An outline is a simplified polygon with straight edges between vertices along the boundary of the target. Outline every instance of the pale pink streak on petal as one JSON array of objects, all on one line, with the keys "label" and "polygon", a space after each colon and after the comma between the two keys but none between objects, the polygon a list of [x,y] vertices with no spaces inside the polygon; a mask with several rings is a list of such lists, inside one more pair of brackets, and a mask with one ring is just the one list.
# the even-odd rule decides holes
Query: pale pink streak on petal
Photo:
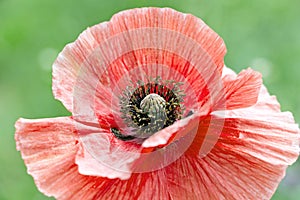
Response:
[{"label": "pale pink streak on petal", "polygon": [[[148,138],[143,142],[142,146],[145,148],[163,146],[175,140],[177,140],[185,136],[190,133],[191,135],[193,129],[197,129],[199,121],[199,116],[193,116],[189,117],[176,122],[172,125],[161,130]],[[169,140],[172,138],[172,141]]]},{"label": "pale pink streak on petal", "polygon": [[[76,157],[76,161],[75,162],[78,166],[79,173],[85,175],[94,176],[98,176],[111,179],[119,178],[122,180],[126,180],[130,178],[131,174],[132,173],[128,170],[124,172],[125,171],[120,171],[120,169],[113,168],[112,164],[110,163],[104,163],[104,161],[101,162],[96,159],[92,156],[90,154],[87,150],[82,147],[80,147]],[[126,164],[121,161],[119,162],[125,165]],[[119,165],[118,168],[120,168]]]},{"label": "pale pink streak on petal", "polygon": [[126,145],[124,142],[117,139],[115,137],[104,132],[103,133],[99,132],[100,133],[91,133],[80,137],[84,150],[79,152],[76,158],[76,162],[78,165],[81,173],[87,175],[91,175],[104,177],[111,178],[119,178],[123,180],[129,179],[132,171],[132,165],[140,156],[140,152],[139,148],[133,145]]},{"label": "pale pink streak on petal", "polygon": [[[274,165],[289,165],[293,163],[298,156],[299,152],[299,130],[297,125],[293,123],[287,122],[282,122],[280,118],[274,118],[271,120],[267,120],[245,119],[236,117],[234,118],[226,118],[222,133],[219,139],[226,142],[226,145],[230,146],[238,152],[243,152],[249,154],[249,155]],[[216,122],[213,126],[218,126]]]}]

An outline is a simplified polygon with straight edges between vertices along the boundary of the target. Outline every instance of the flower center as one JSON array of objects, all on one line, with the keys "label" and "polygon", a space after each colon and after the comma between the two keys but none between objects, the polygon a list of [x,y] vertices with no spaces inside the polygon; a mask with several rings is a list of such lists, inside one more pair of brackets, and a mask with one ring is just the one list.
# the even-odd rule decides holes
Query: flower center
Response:
[{"label": "flower center", "polygon": [[142,113],[146,114],[148,119],[148,123],[145,127],[147,128],[143,131],[149,133],[153,133],[161,129],[165,126],[167,118],[166,107],[166,101],[160,95],[153,93],[152,93],[148,95],[141,101],[140,105]]},{"label": "flower center", "polygon": [[168,81],[162,82],[160,78],[156,78],[154,81],[150,81],[147,83],[139,82],[135,87],[131,86],[127,87],[126,91],[123,91],[123,96],[120,97],[121,117],[127,126],[131,128],[131,133],[124,135],[116,128],[112,129],[112,131],[116,137],[122,140],[128,140],[134,138],[139,138],[144,139],[149,137],[156,132],[166,127],[171,125],[177,120],[181,119],[184,108],[182,104],[184,95],[179,87],[182,83],[175,83],[175,81]]}]

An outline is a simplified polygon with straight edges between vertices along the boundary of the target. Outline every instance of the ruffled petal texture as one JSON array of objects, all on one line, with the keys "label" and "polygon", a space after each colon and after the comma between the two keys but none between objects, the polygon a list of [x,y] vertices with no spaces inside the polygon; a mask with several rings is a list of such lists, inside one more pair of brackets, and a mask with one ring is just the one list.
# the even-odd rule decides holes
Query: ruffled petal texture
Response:
[{"label": "ruffled petal texture", "polygon": [[[201,20],[189,14],[183,14],[168,8],[141,8],[118,13],[108,22],[101,23],[84,31],[75,42],[67,45],[59,55],[53,66],[53,94],[72,113],[72,117],[64,117],[34,120],[20,119],[16,122],[15,140],[29,173],[33,177],[38,189],[46,195],[62,200],[95,199],[125,199],[154,200],[201,199],[205,200],[234,199],[270,199],[285,174],[287,166],[293,164],[299,156],[299,128],[290,112],[281,112],[279,104],[275,97],[270,95],[264,85],[260,74],[250,69],[244,70],[238,74],[225,67],[223,61],[226,50],[223,40]],[[174,82],[179,83],[178,91],[182,92],[182,117],[170,125],[159,130],[147,138],[134,137],[132,127],[127,126],[120,110],[122,95],[133,95],[131,89],[140,87],[154,79],[161,80],[160,84],[172,88]]]},{"label": "ruffled petal texture", "polygon": [[[38,188],[45,194],[51,196],[53,195],[57,197],[64,195],[66,196],[70,195],[70,187],[74,192],[74,179],[75,181],[74,172],[76,172],[74,159],[78,149],[78,140],[72,120],[68,117],[61,117],[63,118],[45,119],[35,120],[19,119],[16,124],[16,133],[15,137],[17,144],[17,148],[21,153],[27,167],[28,173],[32,175]],[[78,191],[81,188],[77,188]]]},{"label": "ruffled petal texture", "polygon": [[[216,111],[210,116],[203,117],[200,122],[198,132],[193,142],[187,151],[172,167],[177,170],[173,175],[171,180],[175,180],[169,192],[174,199],[179,199],[186,196],[192,199],[270,199],[274,193],[279,183],[284,176],[287,166],[293,164],[299,156],[299,129],[290,112],[281,112],[277,101],[275,97],[269,95],[264,85],[259,91],[257,103],[250,107],[239,109],[226,111],[225,113]],[[222,133],[214,147],[205,157],[199,158],[199,154],[203,141],[203,135],[207,134],[207,130],[211,127],[216,130],[222,129]],[[230,80],[230,83],[235,80],[239,83],[239,76],[227,68],[223,70],[227,76],[224,81]]]},{"label": "ruffled petal texture", "polygon": [[[124,75],[129,76],[130,81],[143,80],[148,76],[156,77],[161,75],[166,80],[170,79],[180,81],[183,79],[190,84],[192,89],[190,93],[200,95],[198,99],[202,101],[207,95],[207,84],[218,81],[223,67],[223,60],[226,50],[223,40],[202,21],[194,16],[183,14],[168,8],[143,8],[141,9],[135,9],[119,13],[112,17],[110,21],[92,27],[83,32],[75,42],[66,46],[66,47],[60,54],[53,67],[53,89],[54,95],[57,99],[61,100],[64,104],[73,114],[83,110],[89,110],[84,112],[90,114],[96,110],[105,110],[106,107],[113,111],[115,107],[110,103],[111,95],[119,91],[117,87],[125,87],[128,82],[123,82],[120,80]],[[84,99],[76,100],[79,96],[84,96],[86,100],[82,102]],[[86,109],[80,109],[82,103],[85,105]],[[174,71],[180,75],[183,77],[174,76]],[[96,96],[97,105],[93,104]],[[210,87],[210,91],[218,87]],[[99,107],[99,103],[102,109],[94,109]],[[103,98],[103,93],[108,95]],[[167,70],[162,71],[165,66]],[[81,102],[78,106],[76,102]]]}]

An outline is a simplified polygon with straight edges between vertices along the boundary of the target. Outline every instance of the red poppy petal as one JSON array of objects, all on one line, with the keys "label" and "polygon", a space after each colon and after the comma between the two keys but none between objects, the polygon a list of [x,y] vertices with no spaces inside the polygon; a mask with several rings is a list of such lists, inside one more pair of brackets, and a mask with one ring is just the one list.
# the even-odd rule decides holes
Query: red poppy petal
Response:
[{"label": "red poppy petal", "polygon": [[[291,113],[285,112],[281,112],[279,105],[275,97],[269,95],[264,85],[260,90],[257,102],[254,106],[223,112],[214,112],[216,115],[214,119],[208,118],[201,120],[199,131],[195,138],[193,143],[187,151],[185,155],[187,157],[182,156],[174,168],[179,174],[175,174],[172,179],[181,180],[172,187],[170,193],[175,199],[189,194],[191,199],[270,199],[284,175],[287,166],[293,164],[299,155],[299,142],[300,132],[298,127],[295,123]],[[209,154],[204,157],[200,155],[200,150],[203,144],[203,135],[207,134],[206,130],[211,126],[216,130],[223,130],[218,142]],[[235,73],[225,68],[223,74],[229,80],[237,79]],[[180,173],[184,174],[189,173],[189,178],[181,178]],[[224,122],[223,117],[228,117]]]},{"label": "red poppy petal", "polygon": [[[222,117],[226,117],[226,125],[230,122],[234,127],[225,133],[224,131],[221,135],[227,134],[232,135],[236,134],[239,135],[239,140],[241,141],[245,148],[240,150],[248,153],[254,156],[259,157],[267,162],[275,163],[284,165],[291,164],[297,158],[299,151],[299,129],[291,113],[287,112],[280,112],[280,106],[275,96],[271,96],[263,85],[260,89],[258,98],[256,104],[250,107],[233,110],[228,110],[220,116],[216,111],[215,115]],[[227,70],[227,75],[234,76],[234,73]],[[231,140],[234,142],[235,137]]]},{"label": "red poppy petal", "polygon": [[16,133],[15,138],[17,142],[17,148],[21,153],[27,167],[28,173],[32,175],[39,190],[48,196],[53,196],[57,199],[62,200],[93,199],[146,199],[165,199],[168,195],[167,185],[162,184],[166,173],[162,172],[154,172],[133,174],[128,181],[123,181],[119,179],[110,179],[99,177],[82,175],[79,172],[78,166],[74,163],[76,154],[79,147],[76,134],[73,120],[68,117],[34,120],[21,119],[16,122]]},{"label": "red poppy petal", "polygon": [[52,87],[53,93],[56,99],[60,100],[68,110],[72,112],[73,108],[73,97],[74,87],[76,83],[78,76],[80,72],[81,66],[86,59],[94,50],[98,44],[90,32],[90,29],[87,30],[80,34],[79,38],[73,43],[67,45],[59,55],[53,65],[53,80]]},{"label": "red poppy petal", "polygon": [[225,76],[223,78],[224,89],[224,93],[225,97],[224,98],[227,111],[228,110],[237,109],[247,107],[254,105],[257,101],[259,93],[262,83],[261,74],[252,70],[253,69],[246,69],[248,70],[244,70],[237,75],[236,78]]},{"label": "red poppy petal", "polygon": [[208,53],[221,71],[224,65],[223,60],[226,50],[225,45],[222,39],[213,31],[200,19],[192,15],[188,14],[183,14],[172,9],[168,8],[144,8],[140,9],[134,9],[126,11],[121,12],[118,14],[113,16],[110,22],[117,25],[112,28],[115,33],[121,33],[132,29],[148,27],[158,27],[162,29],[166,29],[175,31],[183,34],[199,43],[202,48]]},{"label": "red poppy petal", "polygon": [[[292,114],[287,112],[282,113],[280,109],[280,105],[275,96],[271,96],[264,85],[262,85],[259,92],[258,98],[256,104],[250,107],[243,108],[234,110],[228,110],[223,113],[223,118],[226,114],[227,117],[234,118],[252,119],[265,121],[266,119],[269,120],[273,118],[275,118],[278,122],[285,118],[285,121],[289,123],[294,124],[294,120]],[[237,75],[230,69],[226,67],[224,67],[223,75],[223,79],[233,80],[235,79]]]},{"label": "red poppy petal", "polygon": [[[147,151],[151,152],[148,156],[146,153],[145,160],[143,153],[140,159],[144,158],[146,165],[155,168],[156,165],[166,166],[172,163],[185,153],[192,155],[199,159],[206,156],[211,150],[217,142],[222,130],[219,126],[225,123],[223,119],[217,121],[218,126],[209,126],[213,122],[217,123],[215,117],[205,117],[197,113],[185,119],[181,120],[170,126],[156,133],[145,141],[142,145],[145,149],[143,150],[147,152]],[[156,152],[161,149],[164,155],[160,155]]]},{"label": "red poppy petal", "polygon": [[282,115],[286,115],[284,113],[280,113],[280,105],[277,100],[278,99],[274,96],[270,96],[265,86],[263,85],[262,84],[257,102],[255,105],[247,108],[243,108],[235,110],[229,110],[225,111],[225,115],[229,117],[238,117],[248,119],[264,120],[273,118],[277,118],[278,121],[281,121],[282,116],[286,119],[284,120],[290,120],[291,123],[294,123],[293,117],[288,114],[287,112],[286,117]]},{"label": "red poppy petal", "polygon": [[[270,199],[284,175],[286,168],[296,160],[299,154],[299,130],[297,125],[292,122],[292,117],[286,113],[282,113],[281,117],[275,117],[265,121],[250,119],[235,118],[223,119],[217,117],[212,120],[210,118],[202,119],[199,129],[203,131],[207,130],[210,126],[223,131],[219,140],[211,151],[203,158],[199,153],[203,139],[203,135],[200,130],[195,139],[194,142],[182,157],[171,166],[170,173],[170,180],[176,180],[170,188],[170,193],[174,199],[179,199],[183,196],[189,196],[190,199]],[[174,169],[177,173],[171,173]],[[189,174],[185,178],[183,174]]]},{"label": "red poppy petal", "polygon": [[[126,188],[126,184],[118,179],[108,179],[83,175],[79,174],[78,167],[75,163],[75,159],[79,145],[75,130],[74,123],[72,119],[68,117],[59,117],[61,118],[43,119],[35,120],[19,119],[16,123],[16,133],[15,137],[17,144],[17,148],[21,153],[27,167],[28,173],[32,175],[37,186],[41,192],[48,196],[53,196],[57,199],[62,200],[93,199],[97,194],[104,196],[110,194],[112,198],[110,199],[117,199],[117,196],[121,197],[128,194],[123,192]],[[140,194],[142,192],[138,190]]]},{"label": "red poppy petal", "polygon": [[270,116],[269,119],[264,120],[258,119],[229,118],[225,120],[225,124],[221,135],[221,139],[229,148],[233,147],[236,151],[245,153],[275,165],[285,165],[292,164],[298,156],[299,152],[299,132],[298,125],[291,122],[292,116],[287,113],[280,113],[275,117]]},{"label": "red poppy petal", "polygon": [[[204,158],[186,155],[182,157],[171,166],[166,173],[169,175],[169,192],[173,199],[182,199],[183,196],[187,199],[209,199],[213,200],[226,199],[270,199],[274,192],[279,182],[282,178],[286,167],[281,165],[275,166],[271,164],[241,153],[236,152],[231,150],[215,148]],[[176,173],[172,173],[175,169]]]},{"label": "red poppy petal", "polygon": [[[225,116],[228,118],[227,121],[235,124],[230,131],[222,133],[227,135],[237,134],[239,135],[238,144],[236,144],[236,148],[240,148],[239,150],[271,163],[283,165],[292,164],[298,156],[299,152],[299,137],[300,132],[297,124],[295,124],[292,114],[288,112],[281,112],[276,98],[269,95],[265,87],[262,87],[257,103],[252,107],[229,111],[226,111]],[[231,138],[232,142],[237,142],[235,138]]]},{"label": "red poppy petal", "polygon": [[68,193],[68,189],[72,188],[74,180],[70,178],[66,180],[65,177],[70,176],[74,163],[76,154],[78,147],[77,142],[77,138],[72,120],[68,117],[59,117],[61,118],[41,119],[37,120],[19,119],[16,123],[16,130],[15,139],[17,144],[17,148],[21,153],[29,174],[33,176],[35,182],[40,191],[47,195],[55,195],[60,196],[60,193]]},{"label": "red poppy petal", "polygon": [[101,183],[95,184],[95,189],[98,193],[92,199],[107,199],[116,200],[123,199],[121,200],[144,199],[158,200],[165,199],[171,199],[169,195],[168,187],[169,186],[163,183],[166,183],[166,174],[164,170],[162,171],[158,171],[146,173],[138,173],[133,175],[130,179],[126,181],[122,181],[118,179],[109,180],[105,180]]},{"label": "red poppy petal", "polygon": [[[280,109],[280,105],[278,101],[277,100],[276,96],[270,96],[265,86],[263,84],[260,89],[259,94],[257,101],[255,105],[255,109],[259,109],[257,111],[262,109],[270,111],[281,112]],[[224,66],[222,75],[223,77],[223,81],[232,81],[237,78],[237,74],[229,68],[225,67]],[[236,110],[231,110],[227,112],[227,115],[231,115],[228,113],[236,113],[234,114],[241,116],[239,117],[247,116],[248,113],[249,115],[249,109],[250,109],[250,112],[253,108],[254,107],[251,108],[244,108],[234,111]]]},{"label": "red poppy petal", "polygon": [[[270,163],[266,163],[241,152],[235,152],[233,148],[226,148],[226,145],[217,145],[221,148],[214,149],[208,156],[203,159],[199,159],[194,156],[184,156],[170,166],[156,172],[134,174],[128,181],[122,181],[119,179],[108,179],[97,177],[79,175],[77,167],[74,163],[75,154],[78,148],[75,144],[76,140],[74,136],[72,121],[68,118],[58,118],[56,119],[50,119],[33,121],[23,120],[18,121],[16,125],[17,129],[16,137],[18,149],[20,150],[30,173],[34,176],[39,187],[45,194],[54,196],[58,199],[95,199],[100,198],[121,199],[160,199],[201,198],[205,199],[236,198],[240,197],[245,199],[261,197],[269,197],[273,191],[275,181],[282,176],[281,170],[285,169],[285,166],[270,167]],[[56,165],[57,161],[65,163]]]},{"label": "red poppy petal", "polygon": [[297,158],[299,151],[299,129],[297,124],[295,124],[294,118],[290,112],[280,112],[280,106],[275,96],[271,96],[263,85],[260,90],[256,104],[251,107],[226,111],[222,117],[226,117],[228,121],[234,121],[236,131],[231,131],[232,134],[239,132],[241,140],[245,139],[245,146],[248,145],[244,151],[254,151],[251,153],[266,159],[269,158],[272,163],[280,163],[284,165],[291,164]]},{"label": "red poppy petal", "polygon": [[[165,49],[164,45],[173,44],[176,38],[176,44],[188,44],[189,42],[184,43],[180,42],[186,39],[197,44],[207,55],[206,57],[199,52],[198,58],[205,58],[205,62],[212,61],[220,73],[223,67],[223,59],[226,49],[223,40],[202,21],[194,16],[183,14],[168,8],[144,8],[142,9],[135,9],[119,13],[112,17],[110,22],[102,23],[84,31],[76,41],[65,48],[60,54],[53,67],[53,91],[56,98],[62,101],[69,110],[73,112],[73,94],[77,83],[81,85],[82,80],[92,88],[100,84],[93,81],[107,73],[107,67],[116,59],[129,51],[129,49],[135,50],[142,48],[138,45],[142,42],[145,35],[144,30],[147,29],[164,33],[173,33],[177,38],[172,37],[172,42],[168,39],[160,44],[154,43],[159,40],[154,39],[153,47],[157,49]],[[126,36],[124,41],[118,41],[118,46],[112,46],[110,41],[120,37],[121,35]],[[184,52],[191,55],[198,54],[195,48],[192,52]],[[95,92],[89,93],[89,98],[95,99]],[[183,46],[175,48],[182,53]],[[119,72],[122,72],[123,65],[121,65]],[[124,50],[128,51],[120,54],[119,52]],[[115,78],[109,80],[115,82]],[[106,88],[102,85],[101,90]],[[79,79],[78,76],[84,76]],[[105,96],[109,99],[109,96]]]}]

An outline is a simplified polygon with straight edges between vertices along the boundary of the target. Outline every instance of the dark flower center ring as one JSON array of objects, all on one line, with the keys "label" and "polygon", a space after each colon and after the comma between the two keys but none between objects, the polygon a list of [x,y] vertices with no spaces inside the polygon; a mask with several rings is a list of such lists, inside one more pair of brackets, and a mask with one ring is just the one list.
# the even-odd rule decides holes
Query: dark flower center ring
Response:
[{"label": "dark flower center ring", "polygon": [[130,140],[136,138],[140,138],[142,139],[147,138],[156,132],[171,125],[177,120],[181,119],[184,110],[183,101],[184,94],[182,92],[179,87],[181,84],[174,81],[166,81],[162,82],[160,78],[156,78],[155,80],[147,83],[139,82],[136,87],[128,86],[120,98],[121,116],[126,125],[132,129],[131,134],[123,134],[116,128],[111,129],[116,137],[122,140]]}]

